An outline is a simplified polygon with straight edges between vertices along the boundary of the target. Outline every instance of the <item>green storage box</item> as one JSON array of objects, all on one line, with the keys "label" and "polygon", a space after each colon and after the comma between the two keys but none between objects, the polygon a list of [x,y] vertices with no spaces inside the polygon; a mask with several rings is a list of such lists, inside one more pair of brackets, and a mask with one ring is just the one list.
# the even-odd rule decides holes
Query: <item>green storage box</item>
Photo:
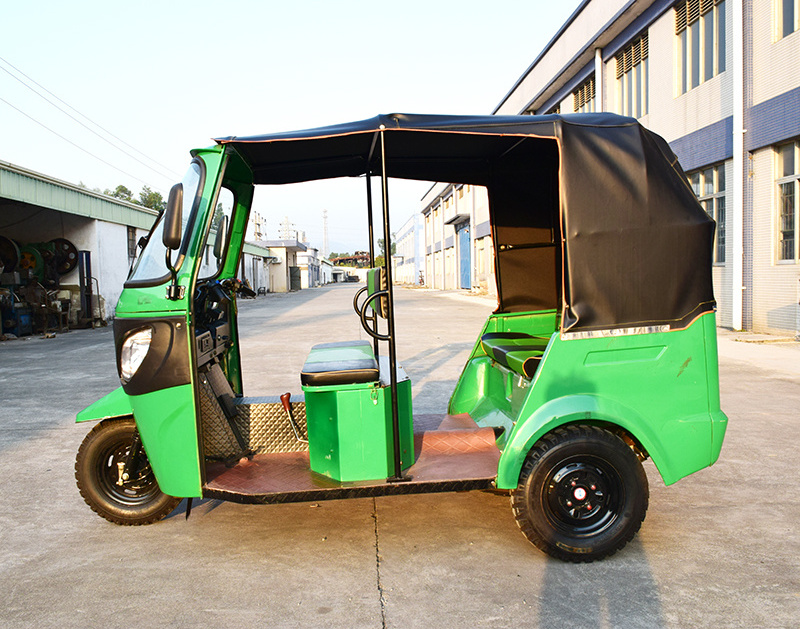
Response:
[{"label": "green storage box", "polygon": [[[391,386],[375,383],[323,386],[304,386],[309,446],[310,466],[313,471],[342,482],[385,479],[394,475],[393,435],[391,405]],[[414,463],[414,450],[411,387],[409,378],[403,374],[397,385],[400,431],[402,469],[406,469]]]}]

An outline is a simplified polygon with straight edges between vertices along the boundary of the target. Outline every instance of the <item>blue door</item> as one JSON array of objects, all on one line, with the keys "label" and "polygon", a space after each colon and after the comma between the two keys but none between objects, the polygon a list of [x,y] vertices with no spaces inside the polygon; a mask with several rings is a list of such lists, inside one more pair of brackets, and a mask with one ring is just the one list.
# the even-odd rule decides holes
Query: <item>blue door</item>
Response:
[{"label": "blue door", "polygon": [[460,272],[460,288],[465,289],[471,289],[471,247],[469,223],[464,223],[458,232],[459,240]]}]

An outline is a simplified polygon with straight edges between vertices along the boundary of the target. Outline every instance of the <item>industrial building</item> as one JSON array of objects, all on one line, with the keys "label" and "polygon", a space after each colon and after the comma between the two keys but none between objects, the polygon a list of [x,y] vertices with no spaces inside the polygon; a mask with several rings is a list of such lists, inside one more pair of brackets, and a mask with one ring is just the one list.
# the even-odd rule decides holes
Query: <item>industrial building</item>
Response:
[{"label": "industrial building", "polygon": [[[155,210],[101,194],[0,160],[0,305],[1,333],[23,336],[47,330],[103,324],[114,316],[115,306],[136,254],[138,239],[147,234],[157,216]],[[256,289],[269,290],[268,261],[271,255],[268,249],[247,243],[242,261],[242,276]]]},{"label": "industrial building", "polygon": [[424,262],[425,258],[424,247],[424,226],[422,216],[415,212],[395,234],[393,240],[395,247],[395,251],[392,257],[393,263],[393,278],[396,283],[415,285],[424,283]]},{"label": "industrial building", "polygon": [[[501,100],[493,114],[564,114],[605,111],[631,116],[664,137],[678,157],[699,200],[717,223],[714,245],[714,284],[720,326],[783,335],[800,335],[800,219],[798,212],[800,165],[800,7],[795,0],[584,0]],[[437,288],[495,288],[485,260],[489,259],[484,189],[438,184],[423,201],[426,237],[426,283]]]}]

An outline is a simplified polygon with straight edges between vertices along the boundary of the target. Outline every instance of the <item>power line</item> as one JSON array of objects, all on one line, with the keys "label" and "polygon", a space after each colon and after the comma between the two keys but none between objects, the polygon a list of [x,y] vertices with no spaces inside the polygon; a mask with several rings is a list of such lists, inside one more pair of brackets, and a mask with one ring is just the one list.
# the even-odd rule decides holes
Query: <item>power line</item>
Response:
[{"label": "power line", "polygon": [[[165,170],[171,173],[176,177],[181,177],[175,171],[153,159],[109,131],[75,108],[29,76],[1,56],[0,60],[57,100],[102,131]],[[101,135],[50,100],[7,69],[0,66],[0,70],[5,72],[28,89],[102,140],[165,179],[172,180],[173,178],[160,172]]]},{"label": "power line", "polygon": [[125,171],[101,158],[55,131],[1,97],[0,100],[10,107],[44,128],[68,143],[94,158],[112,168],[138,181],[149,187],[149,183]]}]

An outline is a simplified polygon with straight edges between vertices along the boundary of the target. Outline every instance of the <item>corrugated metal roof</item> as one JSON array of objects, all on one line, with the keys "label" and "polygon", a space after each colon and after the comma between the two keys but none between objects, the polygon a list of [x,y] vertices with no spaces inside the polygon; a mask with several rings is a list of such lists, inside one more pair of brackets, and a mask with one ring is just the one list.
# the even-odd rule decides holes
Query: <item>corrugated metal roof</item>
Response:
[{"label": "corrugated metal roof", "polygon": [[20,202],[99,220],[146,229],[151,227],[158,213],[154,210],[88,190],[72,184],[0,160],[0,197]]},{"label": "corrugated metal roof", "polygon": [[[0,160],[0,197],[37,206],[95,219],[149,230],[158,214],[156,210],[148,208],[92,191],[4,161]],[[244,246],[244,252],[255,256],[271,257],[270,248],[247,242]]]}]

